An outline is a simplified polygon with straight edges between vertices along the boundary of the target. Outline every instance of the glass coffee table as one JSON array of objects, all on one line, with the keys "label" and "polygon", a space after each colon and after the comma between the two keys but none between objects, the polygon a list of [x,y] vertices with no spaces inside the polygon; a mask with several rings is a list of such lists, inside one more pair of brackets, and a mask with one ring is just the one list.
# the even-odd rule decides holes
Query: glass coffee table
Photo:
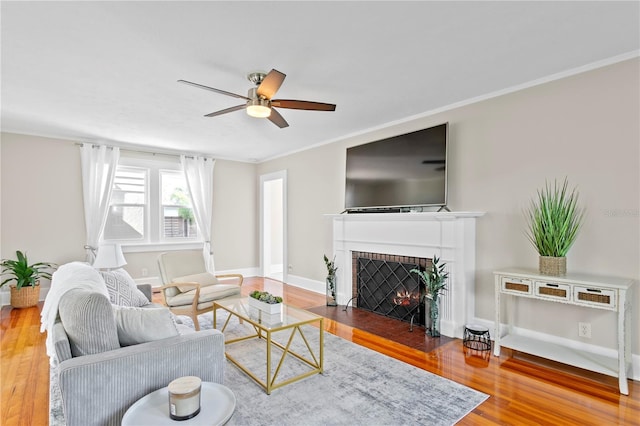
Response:
[{"label": "glass coffee table", "polygon": [[[213,319],[213,326],[217,329],[217,309],[221,309],[229,313],[221,329],[224,333],[232,317],[237,317],[239,321],[248,323],[252,327],[247,327],[249,334],[236,337],[225,338],[225,346],[251,339],[264,340],[266,347],[266,379],[261,378],[244,363],[226,350],[226,358],[234,364],[263,388],[268,395],[273,390],[315,374],[323,373],[324,318],[307,311],[283,304],[281,312],[277,314],[267,314],[249,305],[247,298],[224,299],[214,302]],[[285,359],[289,355],[294,357],[305,365],[305,371],[278,381]],[[301,353],[292,349],[292,343],[296,335],[300,336],[303,343],[302,347],[307,349]],[[272,370],[274,345],[282,351],[281,355],[276,368]],[[318,331],[318,344],[311,345],[305,333]],[[317,327],[302,327],[317,323]],[[274,333],[278,333],[278,342],[274,338]],[[281,338],[284,334],[284,344]]]}]

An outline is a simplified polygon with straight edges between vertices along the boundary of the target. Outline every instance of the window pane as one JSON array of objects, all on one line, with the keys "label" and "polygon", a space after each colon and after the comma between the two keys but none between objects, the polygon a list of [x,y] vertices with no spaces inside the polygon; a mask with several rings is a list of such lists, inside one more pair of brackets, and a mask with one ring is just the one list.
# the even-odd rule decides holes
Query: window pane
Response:
[{"label": "window pane", "polygon": [[118,191],[114,189],[112,193],[111,203],[112,205],[117,204],[141,204],[141,205],[145,204],[145,196],[144,192],[140,193],[132,192],[128,192]]},{"label": "window pane", "polygon": [[143,169],[119,168],[118,169],[114,178],[113,192],[111,204],[128,203],[141,204],[145,204],[146,186],[146,180],[147,172]]},{"label": "window pane", "polygon": [[163,171],[161,175],[162,195],[162,205],[178,205],[191,207],[191,200],[188,191],[187,185],[183,173],[179,172],[175,172]]},{"label": "window pane", "polygon": [[145,211],[144,206],[112,206],[109,211],[104,233],[104,239],[109,240],[141,240],[144,236],[144,223]]},{"label": "window pane", "polygon": [[144,168],[118,167],[115,174],[109,210],[103,238],[107,240],[144,240],[145,227],[148,171]]},{"label": "window pane", "polygon": [[183,173],[174,171],[161,171],[161,178],[162,209],[163,217],[163,234],[164,238],[195,238],[198,236],[196,223],[191,204],[191,200]]},{"label": "window pane", "polygon": [[164,238],[192,238],[197,237],[197,229],[192,209],[188,208],[172,206],[168,207],[163,207],[164,231]]}]

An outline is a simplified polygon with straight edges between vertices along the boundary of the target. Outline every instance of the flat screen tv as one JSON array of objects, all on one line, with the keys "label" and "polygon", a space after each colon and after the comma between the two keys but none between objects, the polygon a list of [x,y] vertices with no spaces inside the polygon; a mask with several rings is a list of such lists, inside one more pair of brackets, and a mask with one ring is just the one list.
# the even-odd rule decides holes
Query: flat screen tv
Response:
[{"label": "flat screen tv", "polygon": [[448,122],[436,126],[348,148],[346,155],[346,178],[345,209],[350,212],[367,211],[403,210],[403,208],[434,206],[446,206],[447,198],[447,164]]}]

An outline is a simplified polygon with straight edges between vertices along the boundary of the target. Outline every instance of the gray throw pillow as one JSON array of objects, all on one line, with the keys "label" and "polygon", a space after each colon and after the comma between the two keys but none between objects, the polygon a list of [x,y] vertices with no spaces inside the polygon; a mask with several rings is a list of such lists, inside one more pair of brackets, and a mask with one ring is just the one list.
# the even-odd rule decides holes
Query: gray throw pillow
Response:
[{"label": "gray throw pillow", "polygon": [[137,287],[134,280],[131,277],[124,269],[118,269],[111,271],[99,271],[105,282],[111,303],[116,305],[137,307],[144,306],[150,303],[144,294]]},{"label": "gray throw pillow", "polygon": [[69,290],[61,299],[58,310],[61,321],[69,340],[71,352],[74,357],[79,356],[95,354],[116,349],[120,347],[112,306],[107,297],[100,293],[93,291],[81,289]]},{"label": "gray throw pillow", "polygon": [[118,339],[121,346],[128,346],[167,338],[179,335],[178,329],[175,323],[172,315],[168,309],[163,307],[153,308],[147,308],[129,307],[113,305],[113,309],[115,316]]}]

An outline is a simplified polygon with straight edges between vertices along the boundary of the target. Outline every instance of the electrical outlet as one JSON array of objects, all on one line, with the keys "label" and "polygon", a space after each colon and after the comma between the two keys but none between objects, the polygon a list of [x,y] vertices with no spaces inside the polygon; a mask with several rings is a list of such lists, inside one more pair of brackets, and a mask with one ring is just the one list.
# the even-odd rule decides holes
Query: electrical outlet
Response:
[{"label": "electrical outlet", "polygon": [[143,277],[147,277],[148,275],[148,269],[146,268],[142,268],[141,272],[142,276]]},{"label": "electrical outlet", "polygon": [[578,335],[579,337],[590,338],[592,337],[591,332],[591,324],[589,323],[583,322],[579,322],[578,325]]}]

